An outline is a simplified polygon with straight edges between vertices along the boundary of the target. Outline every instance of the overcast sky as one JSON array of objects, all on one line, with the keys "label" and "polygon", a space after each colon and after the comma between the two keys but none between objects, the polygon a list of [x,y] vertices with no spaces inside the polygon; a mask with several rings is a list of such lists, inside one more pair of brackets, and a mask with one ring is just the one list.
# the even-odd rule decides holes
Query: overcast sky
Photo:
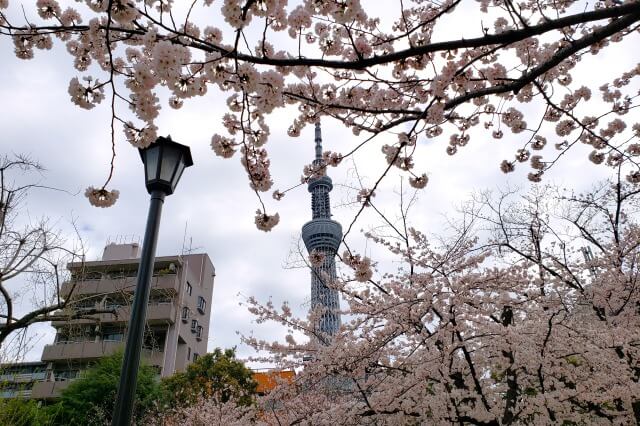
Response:
[{"label": "overcast sky", "polygon": [[[310,279],[308,270],[286,268],[290,252],[297,250],[300,228],[310,217],[310,197],[305,186],[299,187],[276,203],[268,192],[264,197],[269,213],[280,212],[280,224],[270,233],[256,230],[253,220],[259,203],[247,183],[247,177],[237,156],[228,161],[215,156],[209,145],[212,134],[223,129],[220,120],[226,109],[226,96],[211,88],[207,97],[187,101],[181,110],[172,110],[164,104],[157,123],[160,133],[191,147],[195,165],[186,170],[176,192],[166,199],[156,255],[180,254],[184,242],[195,251],[208,253],[216,268],[208,349],[239,345],[239,332],[273,339],[282,334],[276,325],[255,325],[250,314],[238,304],[247,296],[254,295],[260,300],[289,301],[301,315],[310,296]],[[91,207],[83,194],[87,186],[101,186],[108,174],[110,154],[109,113],[107,102],[90,111],[82,110],[71,104],[67,90],[69,79],[77,74],[63,45],[57,44],[51,52],[36,51],[35,59],[24,61],[16,59],[9,39],[0,38],[0,150],[2,154],[18,153],[30,155],[48,168],[42,182],[68,192],[36,191],[28,200],[29,217],[49,216],[67,233],[71,232],[70,221],[74,218],[89,249],[89,260],[98,259],[106,242],[118,238],[142,240],[148,205],[139,155],[118,132],[115,176],[109,187],[120,190],[120,198],[113,208],[101,209]],[[446,217],[474,191],[512,184],[528,186],[526,179],[527,167],[520,167],[508,179],[499,169],[500,160],[512,157],[522,140],[507,134],[502,141],[474,140],[454,157],[448,157],[445,152],[448,136],[433,140],[419,139],[415,171],[429,173],[430,183],[420,194],[410,220],[420,229],[437,234]],[[285,132],[293,117],[292,110],[281,110],[268,120],[272,134],[268,144],[276,190],[298,184],[303,166],[313,159],[313,126],[306,127],[300,138],[290,139]],[[546,176],[546,181],[580,189],[607,175],[606,169],[588,164],[586,147],[579,146]],[[329,172],[336,186],[331,196],[335,218],[346,227],[353,218],[355,192],[348,189],[359,185],[352,160]],[[396,136],[378,138],[353,159],[360,177],[368,187],[375,181],[385,162],[379,147]],[[363,136],[354,136],[338,122],[324,119],[322,129],[325,149],[344,153],[363,140]],[[386,179],[374,200],[377,206],[392,219],[398,215],[399,175],[393,174]],[[373,252],[359,230],[381,224],[375,215],[367,210],[350,237],[350,247],[360,251]],[[31,360],[39,359],[44,344],[53,342],[54,329],[46,325],[32,328],[38,342],[26,357]],[[607,80],[595,67],[585,66],[580,78],[596,81],[598,86]],[[241,357],[251,353],[246,347],[238,347]],[[29,12],[34,2],[23,2]]]}]

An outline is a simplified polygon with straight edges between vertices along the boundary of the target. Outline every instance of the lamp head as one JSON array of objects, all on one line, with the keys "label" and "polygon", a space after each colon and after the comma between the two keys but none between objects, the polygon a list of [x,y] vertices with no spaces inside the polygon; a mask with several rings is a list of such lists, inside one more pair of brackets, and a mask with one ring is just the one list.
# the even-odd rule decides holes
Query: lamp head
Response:
[{"label": "lamp head", "polygon": [[173,141],[170,136],[157,138],[156,141],[147,147],[139,150],[140,155],[145,169],[145,179],[146,187],[149,193],[155,190],[161,190],[168,196],[173,193],[178,183],[185,168],[193,165],[193,161],[191,155],[189,147]]}]

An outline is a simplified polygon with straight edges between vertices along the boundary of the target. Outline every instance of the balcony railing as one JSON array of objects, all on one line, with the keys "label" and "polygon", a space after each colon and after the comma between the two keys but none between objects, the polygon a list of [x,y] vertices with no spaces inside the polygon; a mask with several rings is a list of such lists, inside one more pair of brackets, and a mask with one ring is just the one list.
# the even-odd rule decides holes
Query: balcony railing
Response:
[{"label": "balcony railing", "polygon": [[[146,318],[147,324],[163,324],[167,322],[171,324],[175,323],[176,317],[176,308],[172,302],[162,302],[158,303],[152,303],[147,306]],[[115,309],[115,315],[111,313],[104,313],[91,315],[86,318],[79,318],[71,320],[74,324],[92,324],[96,322],[105,323],[127,323],[130,318],[130,306],[124,306],[118,307],[113,306],[100,309]],[[68,321],[53,321],[52,324],[54,327],[64,325]]]},{"label": "balcony railing", "polygon": [[21,389],[23,390],[16,389],[3,389],[5,390],[0,390],[0,398],[18,398],[16,397],[29,398],[32,394],[32,389]]},{"label": "balcony railing", "polygon": [[[126,292],[133,292],[136,284],[136,277],[122,277],[124,278],[81,280],[83,281],[65,282],[61,287],[61,296],[64,298],[68,297],[71,292],[75,295],[106,294],[125,291]],[[179,280],[176,274],[161,275],[153,276],[151,280],[151,290],[169,290],[177,293],[179,289]]]},{"label": "balcony railing", "polygon": [[11,382],[20,383],[24,383],[43,380],[46,378],[46,374],[45,370],[40,372],[26,373],[16,373],[0,374],[0,383]]},{"label": "balcony railing", "polygon": [[[90,360],[99,358],[110,355],[124,347],[124,342],[118,341],[86,341],[82,342],[59,342],[55,344],[46,345],[42,354],[42,361],[52,361],[76,359]],[[149,364],[154,365],[163,366],[164,352],[156,350],[143,349],[142,354]]]},{"label": "balcony railing", "polygon": [[35,382],[30,396],[34,399],[50,399],[55,398],[60,396],[61,391],[67,387],[71,383],[71,379],[66,381],[51,381]]}]

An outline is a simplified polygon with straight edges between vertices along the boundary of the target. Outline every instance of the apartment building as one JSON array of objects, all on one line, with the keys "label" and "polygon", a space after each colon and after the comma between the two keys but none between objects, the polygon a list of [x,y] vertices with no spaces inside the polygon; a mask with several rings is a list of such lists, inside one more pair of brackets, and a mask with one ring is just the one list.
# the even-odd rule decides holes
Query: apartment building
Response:
[{"label": "apartment building", "polygon": [[0,364],[0,398],[31,398],[33,387],[36,383],[46,380],[46,363],[37,361],[35,362],[26,362],[14,364]]},{"label": "apartment building", "polygon": [[[56,330],[55,342],[44,347],[41,360],[46,367],[43,381],[35,381],[30,388],[31,398],[46,399],[54,398],[90,363],[102,357],[123,349],[125,341],[139,262],[139,248],[136,243],[128,244],[110,244],[106,246],[101,260],[68,264],[72,279],[62,284],[61,295],[70,302],[67,309],[70,319],[51,323]],[[147,322],[142,354],[143,360],[156,368],[161,376],[168,376],[178,371],[182,371],[201,354],[206,354],[215,270],[207,254],[181,255],[156,257],[149,301],[146,314]],[[110,312],[87,315],[80,314],[96,310]]]}]

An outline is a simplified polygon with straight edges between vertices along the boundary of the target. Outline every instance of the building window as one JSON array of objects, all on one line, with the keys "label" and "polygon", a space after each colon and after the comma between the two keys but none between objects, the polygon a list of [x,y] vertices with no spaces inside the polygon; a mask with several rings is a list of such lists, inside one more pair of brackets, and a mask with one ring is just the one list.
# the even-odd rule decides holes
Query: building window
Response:
[{"label": "building window", "polygon": [[191,321],[191,332],[196,334],[198,326],[198,321],[194,319],[194,320]]},{"label": "building window", "polygon": [[186,306],[182,308],[181,318],[184,323],[187,323],[189,319],[190,315],[190,312],[188,307]]},{"label": "building window", "polygon": [[154,295],[156,294],[150,296],[148,303],[149,305],[153,305],[170,304],[173,302],[171,297],[168,296],[164,294],[158,295]]},{"label": "building window", "polygon": [[190,283],[188,282],[187,281],[186,292],[190,297],[192,294],[192,287]]},{"label": "building window", "polygon": [[194,353],[193,356],[193,362],[196,362],[199,357],[199,354],[198,353]]},{"label": "building window", "polygon": [[89,271],[87,272],[86,272],[78,278],[81,280],[98,280],[102,279],[103,275],[103,273],[99,271]]},{"label": "building window", "polygon": [[196,331],[196,338],[198,341],[202,340],[203,327],[199,325],[198,324]]},{"label": "building window", "polygon": [[191,349],[192,348],[188,347],[187,360],[188,361],[190,360],[191,356]]},{"label": "building window", "polygon": [[69,340],[69,338],[67,334],[63,334],[59,332],[58,332],[54,340],[54,343],[67,343]]},{"label": "building window", "polygon": [[166,332],[161,330],[154,331],[150,330],[145,333],[143,343],[143,348],[151,350],[160,352],[164,351],[166,336]]},{"label": "building window", "polygon": [[57,381],[63,381],[72,380],[78,377],[79,377],[79,371],[77,370],[70,369],[68,370],[60,370],[54,371],[54,380]]},{"label": "building window", "polygon": [[105,309],[114,309],[112,310],[118,309],[122,306],[121,301],[116,299],[108,298],[104,303]]},{"label": "building window", "polygon": [[69,304],[75,309],[80,310],[85,310],[94,309],[96,305],[97,299],[93,298],[88,298],[83,300],[77,301],[73,301]]},{"label": "building window", "polygon": [[103,341],[112,341],[119,342],[124,340],[124,335],[122,331],[114,330],[103,331]]},{"label": "building window", "polygon": [[198,299],[197,308],[200,313],[203,314],[205,313],[206,305],[206,301],[202,296],[198,296]]}]

